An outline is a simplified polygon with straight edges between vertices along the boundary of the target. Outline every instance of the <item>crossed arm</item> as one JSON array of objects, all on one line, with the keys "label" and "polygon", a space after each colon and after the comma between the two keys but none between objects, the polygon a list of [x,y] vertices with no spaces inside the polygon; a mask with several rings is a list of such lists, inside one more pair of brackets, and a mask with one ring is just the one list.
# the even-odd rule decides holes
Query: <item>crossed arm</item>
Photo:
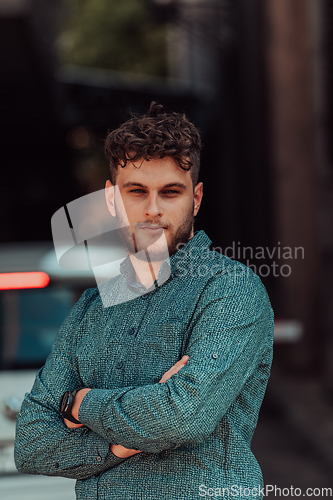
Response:
[{"label": "crossed arm", "polygon": [[[126,448],[121,445],[115,445],[111,443],[110,446],[110,451],[116,456],[120,458],[127,458],[133,455],[141,452],[140,450],[130,449]],[[164,374],[158,383],[164,383],[168,380],[184,366],[185,366],[190,356],[184,356]],[[79,420],[79,410],[82,402],[85,396],[91,389],[85,387],[76,393],[72,410],[72,415],[75,419]],[[70,429],[83,427],[83,424],[76,424],[64,418],[65,425]]]},{"label": "crossed arm", "polygon": [[158,453],[164,450],[204,441],[209,436],[240,392],[245,383],[254,373],[261,362],[261,367],[257,374],[258,381],[262,376],[263,391],[269,370],[273,321],[271,309],[264,289],[252,280],[243,280],[235,290],[235,279],[242,280],[236,276],[227,281],[217,298],[212,298],[211,288],[215,289],[218,284],[211,282],[202,294],[186,351],[190,358],[188,363],[184,358],[164,374],[158,383],[137,387],[125,387],[118,389],[96,389],[79,392],[73,414],[83,425],[74,432],[65,425],[59,411],[59,402],[64,391],[70,388],[83,387],[78,367],[73,361],[78,328],[89,306],[91,292],[87,292],[63,326],[45,366],[38,374],[31,393],[27,394],[18,417],[15,450],[15,463],[20,472],[85,479],[116,466],[128,457],[141,450],[148,453]]}]

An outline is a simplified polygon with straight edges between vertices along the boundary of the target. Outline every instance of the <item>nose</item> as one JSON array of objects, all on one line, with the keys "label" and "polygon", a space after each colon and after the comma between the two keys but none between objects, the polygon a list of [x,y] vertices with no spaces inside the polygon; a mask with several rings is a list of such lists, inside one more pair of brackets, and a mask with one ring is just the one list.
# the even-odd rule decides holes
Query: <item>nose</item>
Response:
[{"label": "nose", "polygon": [[163,213],[162,209],[159,203],[158,196],[155,194],[151,194],[147,199],[147,203],[145,209],[145,216],[150,219],[154,220],[154,219],[162,217]]}]

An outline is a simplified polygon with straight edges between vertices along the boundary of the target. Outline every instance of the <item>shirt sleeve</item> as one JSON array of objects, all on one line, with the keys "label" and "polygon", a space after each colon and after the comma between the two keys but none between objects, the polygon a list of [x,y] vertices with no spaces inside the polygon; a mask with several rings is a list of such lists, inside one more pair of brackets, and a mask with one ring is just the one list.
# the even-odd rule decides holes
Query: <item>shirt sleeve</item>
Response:
[{"label": "shirt sleeve", "polygon": [[[79,411],[79,419],[92,430],[112,443],[153,453],[181,446],[204,441],[214,430],[219,422],[240,394],[244,385],[257,370],[266,373],[263,377],[263,387],[266,386],[271,360],[273,333],[273,314],[266,291],[259,278],[251,272],[244,271],[226,276],[221,274],[210,280],[200,298],[191,326],[189,340],[184,353],[190,356],[186,366],[165,383],[160,383],[139,387],[128,387],[117,390],[92,389],[84,398]],[[262,371],[263,359],[269,365]]]},{"label": "shirt sleeve", "polygon": [[65,425],[59,411],[61,397],[66,390],[73,390],[83,387],[82,382],[73,360],[73,355],[76,335],[94,293],[94,288],[85,292],[73,309],[61,328],[45,365],[37,374],[35,382],[31,392],[25,396],[17,421],[14,458],[16,466],[19,471],[25,473],[65,477],[79,479],[85,479],[102,472],[120,463],[124,460],[115,456],[109,451],[109,443],[105,437],[99,435],[87,428],[68,429]]}]

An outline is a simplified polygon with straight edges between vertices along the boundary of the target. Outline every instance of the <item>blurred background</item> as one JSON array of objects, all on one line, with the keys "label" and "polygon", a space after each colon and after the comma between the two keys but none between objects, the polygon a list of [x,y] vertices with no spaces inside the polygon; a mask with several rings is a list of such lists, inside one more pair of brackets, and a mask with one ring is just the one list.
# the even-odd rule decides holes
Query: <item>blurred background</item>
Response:
[{"label": "blurred background", "polygon": [[[56,210],[77,198],[103,188],[109,172],[102,145],[108,131],[124,121],[131,111],[145,112],[153,99],[170,110],[185,112],[201,131],[204,146],[200,179],[205,183],[204,200],[195,227],[205,230],[219,251],[252,267],[266,284],[276,316],[275,355],[271,377],[252,447],[261,466],[266,484],[283,487],[318,488],[314,496],[325,498],[321,488],[333,488],[333,140],[333,5],[331,0],[107,0],[0,0],[0,129],[1,147],[0,220],[0,408],[0,486],[9,498],[53,499],[50,483],[55,479],[24,477],[15,473],[11,454],[16,414],[21,394],[30,389],[35,372],[47,356],[58,327],[85,287],[95,285],[92,274],[61,271],[54,256],[50,220]],[[74,498],[72,480],[59,480],[55,498]],[[16,284],[10,279],[13,272],[45,274],[22,274]]]}]

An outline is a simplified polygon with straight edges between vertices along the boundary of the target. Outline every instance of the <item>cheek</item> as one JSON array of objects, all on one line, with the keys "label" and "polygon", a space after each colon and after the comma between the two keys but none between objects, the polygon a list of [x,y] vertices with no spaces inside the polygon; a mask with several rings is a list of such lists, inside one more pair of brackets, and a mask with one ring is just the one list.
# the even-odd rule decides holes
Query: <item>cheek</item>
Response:
[{"label": "cheek", "polygon": [[189,203],[183,204],[177,211],[179,221],[180,220],[184,221],[188,219],[193,216],[194,208],[194,201],[195,200],[191,199],[187,202]]},{"label": "cheek", "polygon": [[173,214],[173,217],[170,217],[169,221],[169,225],[173,232],[177,231],[180,228],[186,226],[191,223],[192,223],[193,219],[193,211],[192,207],[186,207],[186,209],[183,207],[177,211]]},{"label": "cheek", "polygon": [[133,204],[128,202],[124,200],[119,207],[117,211],[117,215],[120,220],[125,221],[128,223],[126,224],[135,222],[135,219],[138,215],[138,211],[137,207],[133,206]]}]

